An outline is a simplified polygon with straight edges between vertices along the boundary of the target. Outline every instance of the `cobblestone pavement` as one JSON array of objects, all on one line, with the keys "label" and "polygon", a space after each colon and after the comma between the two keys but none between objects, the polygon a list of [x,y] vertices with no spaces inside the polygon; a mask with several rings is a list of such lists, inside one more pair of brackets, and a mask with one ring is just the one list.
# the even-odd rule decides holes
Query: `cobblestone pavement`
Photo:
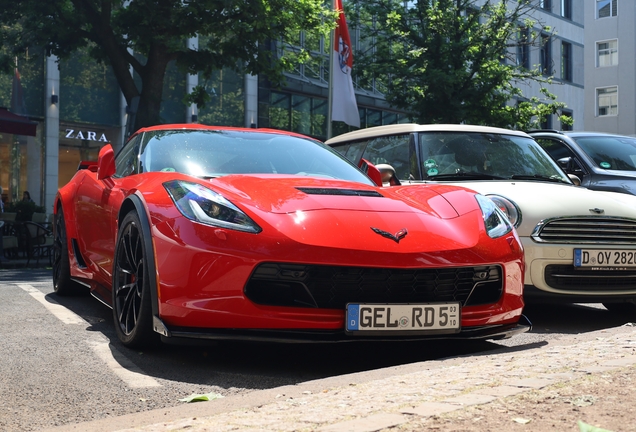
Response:
[{"label": "cobblestone pavement", "polygon": [[[272,431],[367,432],[385,430],[422,430],[423,419],[440,417],[532,392],[546,392],[555,386],[574,385],[582,378],[621,370],[636,378],[636,328],[632,323],[621,327],[568,337],[532,346],[506,348],[478,356],[450,358],[331,378],[290,386],[254,392],[241,396],[187,404],[173,409],[160,410],[59,428],[56,431],[213,431]],[[625,430],[636,430],[636,416],[625,420]],[[635,404],[631,401],[622,401],[629,405],[633,416]],[[476,428],[459,430],[488,430]]]}]

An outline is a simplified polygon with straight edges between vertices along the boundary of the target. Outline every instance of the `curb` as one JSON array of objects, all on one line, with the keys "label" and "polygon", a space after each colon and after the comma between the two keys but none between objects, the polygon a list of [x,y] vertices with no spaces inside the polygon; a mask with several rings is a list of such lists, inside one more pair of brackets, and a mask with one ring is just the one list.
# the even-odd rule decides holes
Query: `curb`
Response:
[{"label": "curb", "polygon": [[198,402],[167,409],[162,409],[55,428],[48,431],[167,431],[185,429],[194,431],[209,430],[308,431],[331,432],[339,431],[370,432],[398,426],[407,430],[424,419],[532,391],[540,391],[554,385],[568,382],[588,376],[636,366],[636,327],[631,323],[623,326],[555,340],[543,344],[499,349],[479,355],[464,356],[412,364],[372,371],[334,377],[240,395],[208,402]]}]

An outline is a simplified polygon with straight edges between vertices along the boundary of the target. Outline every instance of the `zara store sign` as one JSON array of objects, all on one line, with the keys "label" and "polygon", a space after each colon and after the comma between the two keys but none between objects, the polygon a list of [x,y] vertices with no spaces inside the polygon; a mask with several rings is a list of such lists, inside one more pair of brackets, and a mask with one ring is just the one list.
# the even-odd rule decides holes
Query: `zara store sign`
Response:
[{"label": "zara store sign", "polygon": [[86,131],[71,129],[66,129],[66,133],[65,138],[92,141],[109,142],[106,137],[103,132],[98,138],[98,132],[90,131]]}]

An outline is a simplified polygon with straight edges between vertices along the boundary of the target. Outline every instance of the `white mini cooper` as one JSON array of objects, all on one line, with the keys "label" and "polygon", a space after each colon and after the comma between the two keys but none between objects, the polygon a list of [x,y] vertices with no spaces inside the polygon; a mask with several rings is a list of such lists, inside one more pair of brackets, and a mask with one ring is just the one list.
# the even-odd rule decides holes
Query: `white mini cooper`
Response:
[{"label": "white mini cooper", "polygon": [[386,164],[393,166],[399,184],[449,183],[467,187],[489,197],[504,211],[515,226],[524,246],[526,265],[524,296],[529,300],[536,299],[573,303],[603,303],[610,311],[636,312],[636,196],[618,193],[593,191],[576,185],[532,138],[524,132],[482,126],[397,124],[363,129],[328,139],[327,144],[357,164],[363,159],[375,165]]}]

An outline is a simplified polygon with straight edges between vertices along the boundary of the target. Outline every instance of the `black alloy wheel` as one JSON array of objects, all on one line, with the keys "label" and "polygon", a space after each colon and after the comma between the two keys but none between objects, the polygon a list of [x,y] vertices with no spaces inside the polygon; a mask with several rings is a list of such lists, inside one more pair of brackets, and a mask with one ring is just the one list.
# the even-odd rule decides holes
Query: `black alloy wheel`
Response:
[{"label": "black alloy wheel", "polygon": [[152,330],[152,310],[147,260],[152,259],[145,250],[143,234],[139,217],[135,212],[130,212],[124,217],[120,227],[115,252],[113,267],[113,279],[112,294],[113,316],[117,334],[120,340],[125,346],[137,348],[153,345],[158,341],[158,334]]}]

